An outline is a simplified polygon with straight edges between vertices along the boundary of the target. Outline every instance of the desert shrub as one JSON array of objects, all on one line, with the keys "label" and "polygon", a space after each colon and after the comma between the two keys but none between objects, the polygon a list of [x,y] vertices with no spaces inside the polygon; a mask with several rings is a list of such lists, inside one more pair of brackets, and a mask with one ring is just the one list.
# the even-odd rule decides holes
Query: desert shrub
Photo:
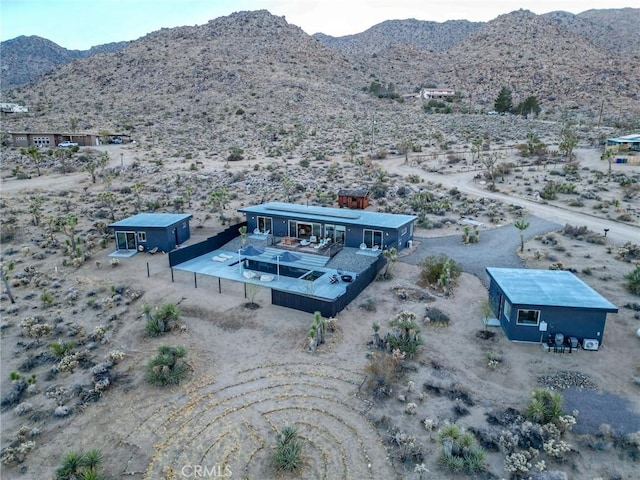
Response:
[{"label": "desert shrub", "polygon": [[360,308],[368,312],[376,312],[377,309],[376,304],[376,300],[373,298],[368,298],[364,300],[359,304],[359,308]]},{"label": "desert shrub", "polygon": [[68,451],[63,457],[62,462],[55,472],[54,477],[55,480],[70,480],[74,479],[93,480],[103,480],[108,478],[100,472],[103,459],[102,453],[98,449],[93,449],[86,452],[76,451]]},{"label": "desert shrub", "polygon": [[273,462],[275,468],[279,471],[293,471],[298,469],[302,464],[301,454],[302,450],[302,443],[296,427],[292,425],[285,425],[278,432],[276,438],[276,448],[274,453]]},{"label": "desert shrub", "polygon": [[393,332],[387,335],[385,339],[389,347],[393,350],[398,350],[410,356],[416,355],[418,348],[423,344],[416,321],[415,313],[403,311],[396,315],[388,324],[393,328]]},{"label": "desert shrub", "polygon": [[553,200],[557,198],[558,187],[555,182],[547,182],[540,193],[540,197],[545,200]]},{"label": "desert shrub", "polygon": [[450,322],[450,319],[447,314],[446,314],[437,308],[433,307],[427,307],[425,315],[425,322],[436,325],[443,326],[448,326]]},{"label": "desert shrub", "polygon": [[462,271],[462,266],[450,258],[445,254],[427,256],[421,263],[421,267],[420,278],[426,283],[432,285],[438,285],[441,280],[447,273],[451,282],[455,281],[460,275]]},{"label": "desert shrub", "polygon": [[551,391],[546,389],[534,389],[532,393],[532,397],[527,406],[526,411],[527,418],[533,422],[540,424],[556,423],[563,414],[562,405],[563,398],[560,393]]},{"label": "desert shrub", "polygon": [[383,351],[376,351],[371,354],[369,361],[365,368],[367,375],[366,385],[368,389],[373,395],[378,397],[383,396],[389,396],[392,390],[392,386],[399,376],[401,367],[401,361],[405,356],[396,352],[390,354]]},{"label": "desert shrub", "polygon": [[146,381],[155,386],[177,385],[189,373],[190,367],[183,359],[186,355],[186,349],[183,347],[172,347],[165,345],[161,345],[158,350],[158,355],[150,360],[147,365],[146,372]]},{"label": "desert shrub", "polygon": [[421,182],[421,178],[419,175],[415,174],[411,174],[407,176],[407,180],[411,183],[419,183]]},{"label": "desert shrub", "polygon": [[439,462],[446,468],[454,473],[463,472],[469,474],[475,474],[480,473],[486,470],[485,459],[486,451],[480,447],[476,443],[475,439],[471,433],[465,431],[454,424],[450,424],[445,426],[438,431],[439,440],[443,447],[443,450],[439,458]]},{"label": "desert shrub", "polygon": [[635,295],[640,295],[640,266],[637,266],[635,269],[625,275],[626,285],[627,290],[631,293]]}]

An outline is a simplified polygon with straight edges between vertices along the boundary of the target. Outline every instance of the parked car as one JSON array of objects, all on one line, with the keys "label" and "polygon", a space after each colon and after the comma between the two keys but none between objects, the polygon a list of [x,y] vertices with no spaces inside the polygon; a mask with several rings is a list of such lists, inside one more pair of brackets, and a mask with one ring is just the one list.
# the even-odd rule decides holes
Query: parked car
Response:
[{"label": "parked car", "polygon": [[122,138],[118,137],[113,137],[111,143],[114,144],[123,144],[123,142]]},{"label": "parked car", "polygon": [[78,146],[78,143],[69,141],[63,141],[58,144],[58,147],[62,147],[62,148]]}]

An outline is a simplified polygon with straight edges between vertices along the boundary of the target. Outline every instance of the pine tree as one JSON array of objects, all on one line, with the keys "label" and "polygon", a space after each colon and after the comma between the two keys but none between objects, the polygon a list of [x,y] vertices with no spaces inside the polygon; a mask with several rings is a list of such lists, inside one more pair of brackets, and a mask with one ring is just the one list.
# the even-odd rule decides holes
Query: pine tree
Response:
[{"label": "pine tree", "polygon": [[513,107],[512,93],[510,89],[504,86],[503,86],[500,91],[494,103],[494,108],[497,112],[502,113],[506,113],[511,111]]}]

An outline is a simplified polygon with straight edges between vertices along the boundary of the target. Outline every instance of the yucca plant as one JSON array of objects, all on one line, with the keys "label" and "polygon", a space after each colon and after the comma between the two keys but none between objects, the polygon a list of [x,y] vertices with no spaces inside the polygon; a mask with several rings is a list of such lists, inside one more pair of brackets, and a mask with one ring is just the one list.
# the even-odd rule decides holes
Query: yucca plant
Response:
[{"label": "yucca plant", "polygon": [[186,355],[186,349],[183,347],[172,347],[165,345],[159,346],[158,355],[150,360],[147,365],[146,372],[146,379],[148,383],[156,386],[177,385],[189,373],[190,367],[183,359]]},{"label": "yucca plant", "polygon": [[626,287],[629,292],[635,295],[640,295],[640,266],[637,266],[636,269],[630,272],[624,277],[627,281]]},{"label": "yucca plant", "polygon": [[107,480],[107,476],[100,472],[100,467],[103,461],[102,453],[95,448],[84,453],[80,451],[70,451],[65,454],[62,460],[62,464],[56,469],[54,476],[55,480]]},{"label": "yucca plant", "polygon": [[532,393],[532,398],[527,406],[526,414],[529,420],[539,424],[554,423],[564,414],[562,407],[562,397],[559,393],[544,389],[534,389]]},{"label": "yucca plant", "polygon": [[302,445],[296,427],[292,425],[285,425],[278,433],[276,439],[276,448],[273,461],[276,469],[280,471],[292,471],[298,469],[301,465],[301,457]]}]

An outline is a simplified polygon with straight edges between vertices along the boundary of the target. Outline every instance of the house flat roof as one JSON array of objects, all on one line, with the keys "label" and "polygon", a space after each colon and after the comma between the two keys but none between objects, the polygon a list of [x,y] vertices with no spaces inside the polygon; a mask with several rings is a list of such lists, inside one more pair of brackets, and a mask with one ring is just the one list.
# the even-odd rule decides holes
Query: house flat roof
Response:
[{"label": "house flat roof", "polygon": [[268,216],[276,216],[294,218],[299,220],[314,221],[326,223],[335,223],[347,225],[360,225],[384,228],[398,228],[417,219],[415,215],[396,214],[367,211],[315,206],[277,202],[271,202],[238,209],[240,212]]},{"label": "house flat roof", "polygon": [[607,140],[608,142],[617,143],[640,143],[640,134],[630,134],[632,135],[628,135],[619,137],[608,138]]},{"label": "house flat roof", "polygon": [[150,228],[165,228],[172,225],[191,218],[192,214],[180,214],[158,213],[141,213],[110,224],[108,227],[127,227]]},{"label": "house flat roof", "polygon": [[489,275],[501,288],[512,304],[519,304],[539,306],[553,306],[573,308],[582,308],[595,309],[614,313],[618,313],[618,308],[603,297],[597,292],[569,271],[553,270],[537,270],[487,267],[486,270]]}]

